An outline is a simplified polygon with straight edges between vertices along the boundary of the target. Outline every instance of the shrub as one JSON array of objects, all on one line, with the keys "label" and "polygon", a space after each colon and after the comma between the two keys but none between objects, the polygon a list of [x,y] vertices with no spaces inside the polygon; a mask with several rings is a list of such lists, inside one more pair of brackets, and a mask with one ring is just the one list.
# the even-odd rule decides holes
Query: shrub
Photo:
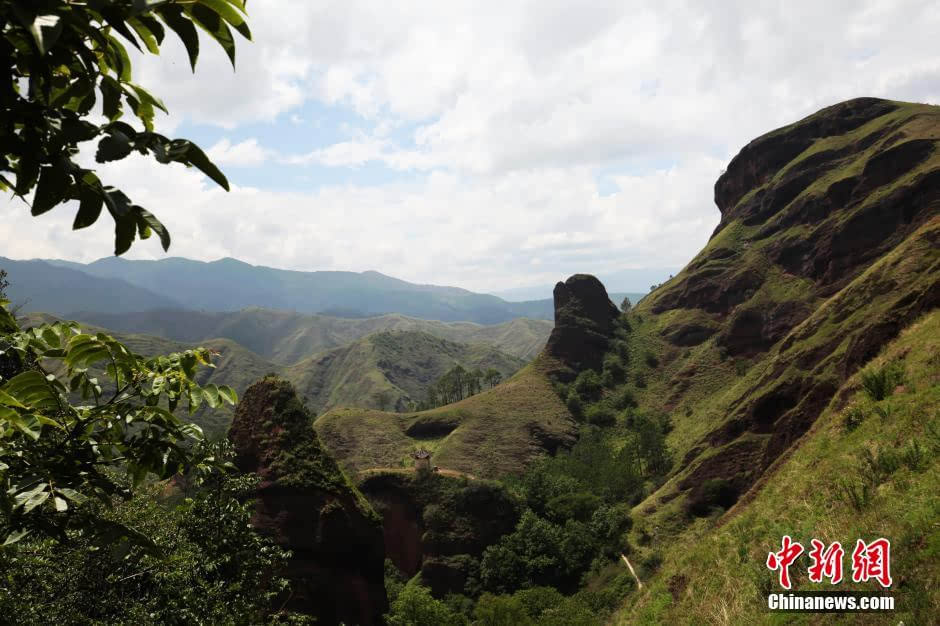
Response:
[{"label": "shrub", "polygon": [[625,340],[621,339],[616,339],[612,344],[612,349],[613,353],[620,357],[622,362],[627,362],[629,359],[629,345]]},{"label": "shrub", "polygon": [[574,389],[572,389],[567,396],[566,405],[568,410],[575,418],[580,419],[583,417],[583,405],[580,397]]},{"label": "shrub", "polygon": [[842,417],[842,424],[844,429],[850,432],[856,429],[864,420],[866,416],[865,410],[860,406],[854,405],[844,410]]},{"label": "shrub", "polygon": [[597,372],[593,370],[585,370],[579,374],[573,384],[573,388],[582,401],[596,400],[599,396],[602,390],[602,385],[601,380]]},{"label": "shrub", "polygon": [[836,482],[835,491],[836,498],[842,501],[855,510],[861,512],[869,506],[872,498],[872,492],[871,485],[865,482],[858,482],[843,480]]},{"label": "shrub", "polygon": [[591,405],[586,412],[586,422],[599,426],[610,426],[616,423],[616,415],[613,409],[603,404]]},{"label": "shrub", "polygon": [[866,448],[860,453],[861,461],[861,465],[860,472],[874,488],[886,481],[888,477],[900,468],[902,462],[901,457],[898,452],[891,448],[879,448],[876,454],[870,450]]},{"label": "shrub", "polygon": [[615,408],[619,410],[624,410],[630,408],[638,407],[637,401],[632,391],[628,388],[622,388],[615,396],[613,402]]},{"label": "shrub", "polygon": [[391,626],[409,626],[413,624],[466,624],[464,616],[454,613],[447,605],[431,596],[429,589],[417,584],[412,583],[405,586],[391,606],[391,611],[387,618],[387,623]]},{"label": "shrub", "polygon": [[482,626],[523,626],[534,625],[533,621],[528,614],[526,608],[519,599],[514,596],[502,595],[497,596],[486,592],[478,601],[473,613],[475,619],[474,624]]},{"label": "shrub", "polygon": [[645,362],[649,367],[654,368],[658,367],[659,361],[652,351],[647,350],[644,355]]},{"label": "shrub", "polygon": [[637,374],[635,378],[635,384],[637,388],[646,388],[647,385],[645,376],[642,374]]},{"label": "shrub", "polygon": [[624,380],[626,372],[620,357],[614,354],[609,354],[604,358],[603,369],[603,381],[606,386],[611,386]]},{"label": "shrub", "polygon": [[919,472],[926,468],[928,457],[926,450],[919,445],[918,441],[912,440],[909,445],[902,450],[901,455],[901,459],[912,471]]},{"label": "shrub", "polygon": [[546,610],[554,608],[561,604],[565,598],[557,589],[550,587],[534,587],[527,589],[521,590],[513,594],[513,598],[519,601],[525,609],[528,616],[534,620],[538,620]]},{"label": "shrub", "polygon": [[727,479],[714,478],[707,480],[688,497],[687,509],[690,514],[699,517],[703,517],[712,513],[716,508],[727,509],[735,503],[738,497],[738,491]]},{"label": "shrub", "polygon": [[546,506],[546,515],[553,521],[557,523],[563,523],[568,519],[573,519],[584,522],[589,521],[594,513],[602,503],[600,498],[590,493],[584,492],[561,494],[549,501]]},{"label": "shrub", "polygon": [[891,362],[880,368],[874,368],[861,372],[861,381],[862,387],[868,396],[875,401],[880,401],[891,395],[896,387],[904,382],[904,373],[903,366],[897,362]]}]

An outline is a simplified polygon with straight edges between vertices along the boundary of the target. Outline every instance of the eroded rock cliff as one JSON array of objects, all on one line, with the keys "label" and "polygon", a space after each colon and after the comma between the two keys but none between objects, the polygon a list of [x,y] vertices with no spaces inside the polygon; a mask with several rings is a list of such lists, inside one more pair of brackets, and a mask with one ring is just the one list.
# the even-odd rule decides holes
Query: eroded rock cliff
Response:
[{"label": "eroded rock cliff", "polygon": [[312,426],[312,417],[298,398],[291,384],[274,377],[268,377],[250,386],[238,405],[229,435],[236,449],[236,464],[243,471],[256,473],[261,480],[256,493],[256,510],[251,523],[292,553],[287,574],[292,583],[292,595],[286,601],[289,608],[313,615],[323,624],[379,624],[388,607],[384,586],[384,546],[380,519],[322,446]]}]

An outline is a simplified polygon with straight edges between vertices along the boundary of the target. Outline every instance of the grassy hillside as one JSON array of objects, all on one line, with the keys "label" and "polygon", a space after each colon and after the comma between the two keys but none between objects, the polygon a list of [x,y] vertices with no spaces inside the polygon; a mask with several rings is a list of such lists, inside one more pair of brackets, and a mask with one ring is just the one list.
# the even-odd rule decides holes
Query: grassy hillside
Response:
[{"label": "grassy hillside", "polygon": [[250,308],[235,312],[217,313],[176,309],[164,309],[132,313],[88,312],[77,314],[78,319],[118,331],[144,333],[187,342],[200,342],[214,337],[231,339],[273,362],[288,365],[296,363],[323,351],[345,345],[367,335],[384,331],[421,331],[453,342],[486,344],[523,359],[531,359],[542,349],[552,328],[552,323],[545,320],[516,319],[496,325],[486,326],[468,322],[443,322],[426,320],[395,314],[357,319],[305,314],[261,308]]},{"label": "grassy hillside", "polygon": [[[387,331],[369,335],[343,347],[337,348],[284,368],[285,376],[290,379],[315,411],[338,406],[362,406],[405,410],[410,403],[425,399],[429,386],[458,363],[467,369],[497,369],[505,378],[523,366],[524,361],[488,346],[461,344],[441,339],[420,331]],[[378,394],[386,394],[387,407],[382,407]]]},{"label": "grassy hillside", "polygon": [[[834,400],[789,455],[783,457],[759,488],[726,513],[720,511],[675,534],[647,524],[635,529],[632,538],[639,547],[637,561],[655,553],[663,565],[640,594],[630,597],[617,623],[808,623],[822,623],[821,615],[773,614],[765,612],[765,595],[777,589],[776,574],[763,566],[768,552],[778,550],[781,536],[787,534],[807,545],[814,536],[827,543],[840,540],[848,553],[858,537],[869,541],[882,536],[892,540],[892,571],[897,611],[888,617],[857,613],[839,623],[931,623],[940,604],[940,530],[935,523],[940,516],[940,331],[940,312],[931,313],[913,325],[838,390]],[[881,400],[872,399],[863,387],[864,375],[882,371],[887,367],[903,371],[903,383]],[[825,589],[831,585],[810,583],[806,575],[806,556],[791,568],[796,590]],[[878,591],[878,583],[858,584],[843,582],[838,588]],[[647,504],[637,510],[641,516]]]},{"label": "grassy hillside", "polygon": [[534,456],[569,444],[575,439],[575,424],[564,405],[553,391],[545,373],[549,366],[544,357],[539,357],[506,382],[457,403],[418,413],[397,414],[356,409],[334,409],[317,418],[315,427],[324,443],[343,466],[352,471],[410,465],[409,451],[421,447],[433,451],[432,462],[440,467],[468,473],[478,477],[494,477],[521,471]]},{"label": "grassy hillside", "polygon": [[[773,616],[761,608],[773,576],[763,563],[787,532],[807,543],[812,536],[853,546],[856,539],[888,536],[899,547],[895,590],[906,604],[904,623],[926,623],[926,607],[936,605],[936,499],[935,430],[938,374],[936,310],[940,295],[940,107],[861,98],[837,105],[753,141],[733,160],[715,188],[722,220],[708,244],[677,276],[654,291],[618,322],[600,377],[602,389],[585,403],[585,415],[603,409],[623,423],[639,412],[669,416],[667,442],[673,461],[673,472],[634,509],[635,526],[628,547],[641,575],[652,583],[626,604],[622,623],[788,623],[794,616]],[[860,371],[878,372],[887,361],[898,361],[907,381],[889,400],[866,402],[859,389]],[[846,420],[862,420],[856,431],[839,433]],[[636,409],[618,410],[626,397],[639,404]],[[871,616],[861,616],[860,623],[882,623]],[[562,388],[565,393],[577,391],[578,383]]]}]

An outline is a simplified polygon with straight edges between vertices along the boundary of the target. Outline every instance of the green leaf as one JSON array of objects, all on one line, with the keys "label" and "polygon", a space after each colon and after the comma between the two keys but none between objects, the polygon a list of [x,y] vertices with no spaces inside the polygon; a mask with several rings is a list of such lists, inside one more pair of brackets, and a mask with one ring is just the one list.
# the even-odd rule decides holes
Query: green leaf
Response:
[{"label": "green leaf", "polygon": [[184,15],[182,8],[176,4],[169,4],[158,8],[157,12],[170,29],[177,35],[186,48],[192,69],[194,72],[199,52],[199,39],[196,28],[192,21]]},{"label": "green leaf", "polygon": [[212,163],[204,152],[197,146],[191,142],[185,141],[188,145],[185,161],[196,167],[228,192],[230,189],[227,179],[221,171]]},{"label": "green leaf", "polygon": [[[35,44],[41,55],[45,55],[55,43],[61,34],[63,25],[59,15],[53,14],[47,14],[45,15],[37,15],[26,25]],[[24,17],[24,12],[14,9],[22,22]]]},{"label": "green leaf", "polygon": [[216,385],[212,384],[208,384],[201,390],[209,407],[214,408],[218,407],[220,403],[220,394]]},{"label": "green leaf", "polygon": [[0,404],[11,407],[25,409],[28,408],[24,405],[14,397],[4,391],[0,390]]},{"label": "green leaf", "polygon": [[58,493],[79,505],[82,504],[88,500],[88,497],[75,490],[71,488],[57,488],[56,491]]},{"label": "green leaf", "polygon": [[5,546],[11,545],[20,541],[30,533],[30,530],[26,529],[22,529],[17,531],[12,532],[7,536],[2,545]]},{"label": "green leaf", "polygon": [[42,408],[58,408],[57,396],[52,390],[44,375],[34,369],[21,373],[4,383],[0,389],[14,397],[20,402],[33,409]]},{"label": "green leaf", "polygon": [[162,247],[166,252],[170,246],[171,240],[170,234],[162,223],[152,214],[148,211],[140,207],[136,207],[136,211],[138,216],[138,224],[142,223],[158,234]]},{"label": "green leaf", "polygon": [[64,162],[61,161],[54,165],[41,167],[39,180],[31,210],[33,216],[44,214],[65,200],[69,190],[71,178]]},{"label": "green leaf", "polygon": [[[34,151],[28,150],[18,159],[16,171],[16,180],[15,193],[24,197],[35,184],[39,176],[40,170],[40,164],[38,158],[38,154]],[[29,134],[24,139],[29,143],[41,141],[35,134]]]},{"label": "green leaf", "polygon": [[103,98],[103,114],[112,122],[120,118],[122,114],[120,101],[121,101],[122,90],[120,84],[113,78],[107,75],[102,77],[100,84],[100,88]]},{"label": "green leaf", "polygon": [[14,498],[14,508],[23,508],[25,513],[27,513],[47,500],[51,494],[45,489],[49,486],[44,482],[39,484],[31,490],[18,493]]},{"label": "green leaf", "polygon": [[224,399],[230,404],[235,405],[238,401],[236,392],[230,387],[225,385],[219,385],[218,389],[220,396]]},{"label": "green leaf", "polygon": [[65,499],[61,498],[57,496],[54,496],[54,502],[56,511],[61,512],[68,510],[68,505]]},{"label": "green leaf", "polygon": [[202,0],[202,4],[207,6],[213,10],[244,37],[248,40],[251,40],[251,33],[245,20],[245,17],[234,8],[225,0]]},{"label": "green leaf", "polygon": [[160,55],[159,42],[155,34],[148,25],[143,22],[139,17],[136,18],[132,17],[127,20],[128,23],[146,47],[149,52],[155,55]]},{"label": "green leaf", "polygon": [[130,138],[121,131],[114,129],[109,129],[107,135],[99,141],[98,147],[95,156],[96,162],[103,163],[119,160],[124,158],[130,154],[132,147]]},{"label": "green leaf", "polygon": [[108,36],[109,51],[111,51],[118,77],[121,82],[126,82],[130,81],[132,77],[131,66],[131,62],[126,49],[123,44],[115,38]]},{"label": "green leaf", "polygon": [[209,34],[223,49],[229,58],[234,69],[235,63],[235,43],[230,30],[223,19],[214,11],[200,4],[189,5],[184,9],[194,22]]},{"label": "green leaf", "polygon": [[85,228],[95,223],[99,217],[103,207],[104,201],[101,195],[86,187],[81,192],[79,208],[72,226],[74,230]]},{"label": "green leaf", "polygon": [[136,236],[136,221],[133,217],[125,216],[121,217],[115,216],[115,256],[119,256],[129,250]]}]

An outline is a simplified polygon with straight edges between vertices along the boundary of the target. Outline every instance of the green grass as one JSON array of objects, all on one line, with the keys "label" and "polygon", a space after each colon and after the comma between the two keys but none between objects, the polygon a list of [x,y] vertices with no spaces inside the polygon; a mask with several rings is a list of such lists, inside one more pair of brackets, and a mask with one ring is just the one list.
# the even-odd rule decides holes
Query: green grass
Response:
[{"label": "green grass", "polygon": [[[400,467],[410,450],[419,447],[433,449],[432,463],[446,469],[451,469],[482,477],[495,477],[520,472],[533,457],[544,452],[540,439],[550,438],[571,443],[576,431],[575,425],[563,403],[554,392],[545,374],[547,364],[543,356],[504,383],[459,402],[419,413],[399,414],[357,409],[333,409],[316,420],[315,426],[323,441],[344,467],[356,471],[377,467]],[[431,437],[406,435],[407,430],[419,423],[427,428],[437,426],[440,434]]]},{"label": "green grass", "polygon": [[[808,546],[810,537],[852,546],[857,538],[871,540],[882,535],[892,541],[892,571],[898,611],[885,618],[870,614],[847,614],[843,623],[929,623],[940,600],[937,582],[940,571],[940,531],[936,526],[940,507],[940,387],[940,312],[934,312],[910,327],[871,364],[872,369],[895,364],[903,368],[908,382],[904,391],[874,403],[861,387],[862,377],[856,374],[844,386],[850,406],[863,405],[867,415],[854,430],[845,431],[841,409],[835,405],[826,410],[792,455],[785,459],[752,499],[745,499],[716,525],[716,519],[702,519],[660,543],[665,561],[645,592],[632,597],[622,611],[619,623],[820,623],[820,616],[771,614],[764,610],[765,595],[776,586],[774,574],[763,565],[768,551],[778,549],[781,536],[787,533]],[[803,563],[792,568],[798,590],[824,589],[830,586],[808,583]],[[877,585],[844,583],[838,589],[876,589]],[[668,591],[683,580],[682,591],[676,598]],[[887,407],[885,420],[873,409]]]}]

